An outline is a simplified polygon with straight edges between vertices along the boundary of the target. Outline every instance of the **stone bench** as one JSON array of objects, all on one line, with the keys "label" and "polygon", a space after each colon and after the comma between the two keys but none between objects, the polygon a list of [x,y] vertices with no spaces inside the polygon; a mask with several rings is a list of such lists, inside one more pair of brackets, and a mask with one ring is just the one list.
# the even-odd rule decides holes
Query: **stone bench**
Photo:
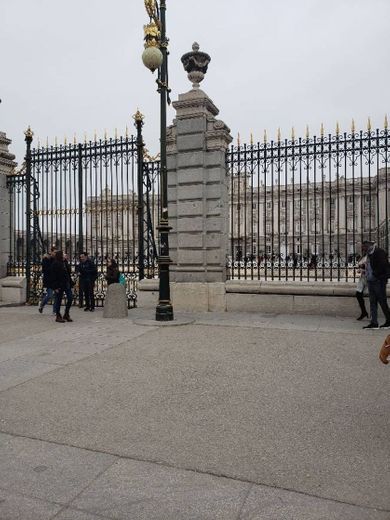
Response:
[{"label": "stone bench", "polygon": [[124,286],[118,283],[113,283],[107,287],[106,298],[105,296],[103,315],[104,318],[126,318],[128,315],[127,301],[126,294],[126,290]]},{"label": "stone bench", "polygon": [[0,300],[2,304],[22,304],[26,302],[26,289],[27,285],[26,281],[26,277],[16,276],[9,276],[4,278],[0,279]]}]

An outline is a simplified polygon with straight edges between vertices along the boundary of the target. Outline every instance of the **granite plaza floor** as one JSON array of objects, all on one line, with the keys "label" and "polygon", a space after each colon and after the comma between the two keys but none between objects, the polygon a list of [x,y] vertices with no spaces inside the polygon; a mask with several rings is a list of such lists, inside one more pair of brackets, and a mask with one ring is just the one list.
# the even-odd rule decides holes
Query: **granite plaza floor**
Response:
[{"label": "granite plaza floor", "polygon": [[47,307],[41,316],[34,307],[0,308],[0,520],[127,520],[131,519],[166,520],[390,520],[390,368],[380,364],[377,354],[386,331],[361,331],[361,325],[353,320],[311,316],[236,314],[202,314],[177,316],[193,323],[177,326],[139,325],[154,314],[141,309],[130,310],[128,320],[105,320],[100,309],[93,314],[74,309],[74,324],[56,324]]}]

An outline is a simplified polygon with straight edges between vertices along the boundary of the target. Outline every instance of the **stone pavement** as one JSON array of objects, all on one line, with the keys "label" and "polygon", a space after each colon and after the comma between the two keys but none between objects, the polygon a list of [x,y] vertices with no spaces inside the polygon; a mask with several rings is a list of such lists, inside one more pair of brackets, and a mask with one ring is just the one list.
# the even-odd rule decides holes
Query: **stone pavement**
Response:
[{"label": "stone pavement", "polygon": [[0,308],[0,520],[96,520],[100,519],[197,520],[381,520],[390,519],[390,369],[379,363],[377,355],[385,331],[361,331],[361,325],[353,320],[311,316],[236,314],[202,314],[177,316],[190,324],[178,326],[139,325],[154,317],[150,311],[130,310],[128,320],[104,320],[100,308],[94,314],[73,310],[74,324],[56,324],[48,312],[40,316],[35,307]]}]

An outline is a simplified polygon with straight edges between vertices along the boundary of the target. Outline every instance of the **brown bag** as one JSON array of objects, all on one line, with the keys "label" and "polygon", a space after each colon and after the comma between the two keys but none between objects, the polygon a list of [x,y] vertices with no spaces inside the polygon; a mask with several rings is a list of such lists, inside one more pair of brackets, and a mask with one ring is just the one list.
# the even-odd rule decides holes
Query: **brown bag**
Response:
[{"label": "brown bag", "polygon": [[388,335],[385,340],[383,344],[379,353],[379,359],[383,362],[381,363],[387,364],[389,363],[388,358],[389,356],[390,358],[390,335]]}]

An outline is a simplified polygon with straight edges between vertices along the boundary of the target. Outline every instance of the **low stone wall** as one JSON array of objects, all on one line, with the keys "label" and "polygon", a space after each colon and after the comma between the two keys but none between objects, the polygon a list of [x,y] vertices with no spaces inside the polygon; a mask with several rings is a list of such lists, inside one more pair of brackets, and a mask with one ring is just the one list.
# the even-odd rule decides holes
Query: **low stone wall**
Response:
[{"label": "low stone wall", "polygon": [[[220,284],[188,283],[171,283],[172,303],[176,311],[204,312],[211,311],[274,313],[305,314],[352,317],[359,315],[359,308],[355,298],[356,284],[352,282],[348,283],[328,282],[308,282],[254,281],[235,280]],[[137,305],[142,308],[155,308],[158,301],[158,280],[143,280],[139,285]],[[367,297],[366,305],[369,310],[369,302]]]},{"label": "low stone wall", "polygon": [[2,305],[15,304],[22,304],[26,302],[26,288],[27,286],[25,277],[20,277],[15,276],[11,277],[7,277],[0,279],[0,301]]}]

